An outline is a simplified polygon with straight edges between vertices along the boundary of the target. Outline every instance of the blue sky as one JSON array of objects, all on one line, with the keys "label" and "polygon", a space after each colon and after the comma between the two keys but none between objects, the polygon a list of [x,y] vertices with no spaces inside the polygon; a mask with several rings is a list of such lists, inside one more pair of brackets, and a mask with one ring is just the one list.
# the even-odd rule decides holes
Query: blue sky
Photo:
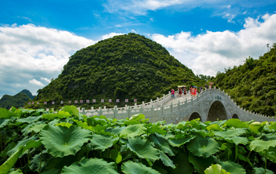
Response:
[{"label": "blue sky", "polygon": [[56,78],[68,60],[68,57],[81,48],[94,44],[103,39],[131,32],[143,35],[161,44],[169,50],[170,54],[194,71],[195,74],[215,75],[218,71],[222,71],[226,68],[242,64],[247,56],[251,56],[256,59],[267,51],[266,43],[271,45],[276,42],[276,1],[268,0],[264,1],[254,0],[246,0],[242,1],[236,0],[203,0],[199,1],[189,0],[131,0],[127,1],[119,0],[51,0],[29,1],[13,0],[0,0],[1,5],[0,16],[0,84],[0,97],[6,94],[13,95],[24,89],[28,89],[35,94],[38,89],[42,88],[49,83],[51,78]]}]

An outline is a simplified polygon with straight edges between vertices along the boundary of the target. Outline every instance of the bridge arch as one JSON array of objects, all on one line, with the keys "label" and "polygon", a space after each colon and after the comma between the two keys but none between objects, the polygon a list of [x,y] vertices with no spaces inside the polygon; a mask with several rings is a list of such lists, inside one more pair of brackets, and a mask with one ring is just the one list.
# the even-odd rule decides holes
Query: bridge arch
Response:
[{"label": "bridge arch", "polygon": [[200,117],[199,113],[195,112],[193,112],[189,119],[189,121],[193,120],[194,119],[200,118],[200,121],[202,121],[201,116]]},{"label": "bridge arch", "polygon": [[232,118],[236,118],[239,119],[238,115],[236,114],[235,113],[232,117]]},{"label": "bridge arch", "polygon": [[213,102],[209,110],[207,118],[207,121],[216,121],[217,119],[221,120],[225,120],[227,119],[227,115],[226,110],[223,104],[219,101],[214,101],[216,102]]}]

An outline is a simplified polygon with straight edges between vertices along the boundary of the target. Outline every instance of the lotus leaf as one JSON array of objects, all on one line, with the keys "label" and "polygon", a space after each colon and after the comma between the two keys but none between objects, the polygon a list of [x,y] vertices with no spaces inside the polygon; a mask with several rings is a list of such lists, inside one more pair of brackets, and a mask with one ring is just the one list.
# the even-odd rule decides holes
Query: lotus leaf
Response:
[{"label": "lotus leaf", "polygon": [[3,128],[4,127],[9,123],[10,119],[0,119],[0,128]]},{"label": "lotus leaf", "polygon": [[254,122],[250,124],[249,127],[252,131],[256,133],[260,133],[262,130],[264,125],[263,125],[259,122]]},{"label": "lotus leaf", "polygon": [[130,137],[129,139],[128,137],[127,147],[139,157],[139,158],[148,159],[154,162],[154,161],[159,159],[159,151],[155,148],[153,148],[147,140],[140,137]]},{"label": "lotus leaf", "polygon": [[191,140],[195,138],[195,136],[190,136],[192,137],[187,137],[180,139],[171,139],[173,140],[169,139],[169,144],[174,147],[180,147],[182,145],[186,144],[186,143],[191,141]]},{"label": "lotus leaf", "polygon": [[260,167],[259,168],[257,167],[252,168],[254,169],[254,174],[274,174],[274,172],[270,170],[266,169],[266,171],[264,168]]},{"label": "lotus leaf", "polygon": [[146,118],[145,117],[144,115],[139,113],[139,114],[134,115],[128,120],[136,121],[140,121]]},{"label": "lotus leaf", "polygon": [[60,109],[60,111],[64,111],[67,112],[72,115],[79,116],[79,112],[76,106],[72,105],[68,106],[65,106]]},{"label": "lotus leaf", "polygon": [[269,127],[270,130],[272,130],[276,131],[276,122],[272,122]]},{"label": "lotus leaf", "polygon": [[175,169],[171,168],[167,168],[168,173],[171,174],[181,174],[179,173],[188,174],[192,174],[194,172],[194,168],[193,168],[192,164],[189,163],[188,158],[188,152],[184,152],[182,149],[184,148],[180,148],[179,151],[176,156],[171,157],[171,158],[174,163],[174,164],[176,167]]},{"label": "lotus leaf", "polygon": [[241,144],[245,145],[249,143],[247,142],[249,142],[247,138],[243,137],[233,137],[229,138],[231,137],[228,137],[224,138],[225,140],[231,143],[234,143],[236,145]]},{"label": "lotus leaf", "polygon": [[47,162],[47,158],[48,159],[50,158],[50,154],[48,154],[46,150],[41,153],[37,154],[33,157],[33,158],[30,163],[30,168],[32,171],[36,171],[40,173],[40,171],[45,165],[46,167]]},{"label": "lotus leaf", "polygon": [[9,150],[7,154],[9,155],[13,154],[17,151],[22,147],[25,146],[28,142],[32,140],[36,140],[38,137],[35,135],[31,137],[30,138],[26,137],[22,140],[18,142],[16,146],[12,149],[10,151]]},{"label": "lotus leaf", "polygon": [[144,133],[145,133],[146,129],[146,127],[142,124],[134,124],[136,125],[131,125],[127,126],[124,130],[121,131],[120,136],[123,137],[133,137],[138,136]]},{"label": "lotus leaf", "polygon": [[250,151],[262,152],[269,149],[271,147],[276,147],[276,140],[262,141],[264,140],[255,140],[251,142],[249,146]]},{"label": "lotus leaf", "polygon": [[174,165],[172,160],[165,154],[161,151],[160,152],[160,158],[164,165],[167,166],[174,168],[176,168],[175,165]]},{"label": "lotus leaf", "polygon": [[119,139],[118,137],[114,138],[112,136],[108,136],[99,134],[93,134],[93,136],[92,140],[89,141],[91,141],[88,145],[89,147],[93,149],[105,151],[108,148],[112,147]]},{"label": "lotus leaf", "polygon": [[117,164],[121,162],[122,161],[122,157],[121,153],[117,150],[116,149],[112,149],[110,152],[110,158],[114,160]]},{"label": "lotus leaf", "polygon": [[155,125],[153,125],[147,129],[147,131],[150,135],[151,134],[157,133],[160,134],[164,135],[168,132],[160,127],[161,126]]},{"label": "lotus leaf", "polygon": [[226,121],[224,125],[226,125],[228,127],[243,128],[248,128],[248,125],[244,122],[238,119],[230,119]]},{"label": "lotus leaf", "polygon": [[23,174],[23,172],[19,169],[17,169],[17,170],[9,172],[9,174]]},{"label": "lotus leaf", "polygon": [[230,173],[221,168],[221,166],[217,164],[213,165],[213,164],[203,172],[205,172],[205,174],[230,174]]},{"label": "lotus leaf", "polygon": [[91,132],[89,131],[76,126],[72,126],[69,128],[56,126],[48,125],[40,132],[40,137],[41,141],[50,154],[51,154],[55,157],[61,157],[71,155],[75,155],[81,148],[84,143],[88,142],[88,141],[91,137]]},{"label": "lotus leaf", "polygon": [[206,158],[200,157],[195,156],[190,153],[188,159],[190,163],[192,163],[195,168],[196,169],[198,170],[200,174],[204,174],[204,170],[210,166],[210,165],[214,163],[214,159],[215,158],[211,157]]},{"label": "lotus leaf", "polygon": [[59,123],[54,124],[57,126],[58,126],[70,128],[72,125],[71,123],[63,122]]},{"label": "lotus leaf", "polygon": [[230,129],[223,131],[215,131],[215,135],[217,136],[224,137],[230,137],[239,136],[246,133],[246,130],[242,128],[239,128],[235,129],[232,130]]},{"label": "lotus leaf", "polygon": [[209,130],[219,131],[224,130],[217,124],[211,124],[213,125],[209,125],[207,128],[207,130],[208,130],[211,131]]},{"label": "lotus leaf", "polygon": [[109,163],[103,160],[103,159],[92,158],[90,159],[82,159],[80,162],[74,163],[68,167],[66,166],[63,167],[62,172],[62,173],[67,174],[79,174],[83,173],[98,174],[118,174],[118,172],[116,170],[116,166],[114,162]]},{"label": "lotus leaf", "polygon": [[170,156],[174,156],[174,154],[170,146],[168,141],[164,136],[160,135],[157,133],[154,134],[156,135],[150,135],[149,139],[153,144],[154,142],[155,147],[164,152],[164,153],[168,153]]},{"label": "lotus leaf", "polygon": [[121,127],[109,128],[105,131],[112,133],[110,134],[118,135],[116,134],[122,133],[120,132],[126,128],[127,127],[122,126],[124,127]]},{"label": "lotus leaf", "polygon": [[4,108],[0,108],[0,119],[3,118],[4,119],[8,119],[12,117],[13,115],[10,111]]},{"label": "lotus leaf", "polygon": [[204,137],[196,137],[196,138],[189,142],[187,145],[188,150],[194,155],[196,156],[203,157],[207,158],[208,157],[213,154],[214,154],[220,150],[220,147],[218,142],[212,138],[208,137],[202,138]]},{"label": "lotus leaf", "polygon": [[155,170],[140,163],[136,163],[131,161],[126,161],[128,162],[123,163],[121,169],[123,173],[128,174],[160,174],[159,172]]},{"label": "lotus leaf", "polygon": [[239,164],[235,163],[231,161],[224,161],[226,162],[221,162],[221,165],[222,169],[226,170],[226,171],[231,173],[232,174],[246,174],[246,172],[244,168]]}]

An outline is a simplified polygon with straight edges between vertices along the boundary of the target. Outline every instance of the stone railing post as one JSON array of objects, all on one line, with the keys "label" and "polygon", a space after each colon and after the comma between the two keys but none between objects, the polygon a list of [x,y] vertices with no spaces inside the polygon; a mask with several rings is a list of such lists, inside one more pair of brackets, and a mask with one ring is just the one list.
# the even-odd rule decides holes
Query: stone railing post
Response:
[{"label": "stone railing post", "polygon": [[143,111],[144,105],[142,104],[140,108],[140,113],[144,112]]},{"label": "stone railing post", "polygon": [[114,118],[118,117],[117,116],[117,106],[115,104],[114,109]]},{"label": "stone railing post", "polygon": [[102,107],[99,107],[99,111],[98,112],[99,116],[101,116],[103,112],[102,111]]},{"label": "stone railing post", "polygon": [[94,107],[91,107],[92,112],[94,109]]},{"label": "stone railing post", "polygon": [[128,114],[129,119],[131,117],[131,113],[130,106],[128,106],[127,112]]}]

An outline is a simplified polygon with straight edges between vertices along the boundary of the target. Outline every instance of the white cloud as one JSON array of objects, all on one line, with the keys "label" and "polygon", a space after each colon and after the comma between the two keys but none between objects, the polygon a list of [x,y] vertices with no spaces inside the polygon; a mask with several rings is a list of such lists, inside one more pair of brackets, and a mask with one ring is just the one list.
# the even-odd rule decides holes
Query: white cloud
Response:
[{"label": "white cloud", "polygon": [[[42,83],[38,81],[34,81],[34,79],[45,78],[44,81],[53,77],[57,77],[69,59],[68,58],[76,51],[82,48],[86,47],[95,43],[95,41],[81,37],[69,32],[48,28],[36,26],[31,24],[25,25],[19,25],[14,24],[10,26],[6,25],[0,27],[0,82],[1,86],[0,91],[0,95],[9,94],[13,95],[24,89],[28,89],[35,94],[39,86],[42,86]],[[35,86],[29,84],[31,83],[37,85]]]},{"label": "white cloud", "polygon": [[102,36],[102,40],[109,38],[111,38],[115,36],[122,35],[125,33],[117,33],[113,32]]},{"label": "white cloud", "polygon": [[41,77],[40,79],[45,81],[49,83],[51,82],[51,80],[47,78]]},{"label": "white cloud", "polygon": [[31,79],[33,80],[29,80],[29,84],[30,82],[31,84],[43,87],[45,85],[43,84],[39,81],[35,79]]},{"label": "white cloud", "polygon": [[196,36],[192,36],[190,32],[183,32],[169,36],[165,36],[158,34],[151,35],[152,39],[166,47],[170,52],[174,56],[181,62],[193,70],[197,74],[202,74],[215,75],[218,71],[222,71],[230,66],[238,65],[242,64],[246,57],[251,56],[257,58],[266,52],[266,47],[267,43],[273,43],[276,39],[276,14],[272,15],[265,14],[267,15],[262,16],[263,22],[261,22],[257,19],[247,18],[245,21],[244,28],[238,32],[225,31],[221,32],[214,32],[208,31],[204,34],[200,34]]}]

